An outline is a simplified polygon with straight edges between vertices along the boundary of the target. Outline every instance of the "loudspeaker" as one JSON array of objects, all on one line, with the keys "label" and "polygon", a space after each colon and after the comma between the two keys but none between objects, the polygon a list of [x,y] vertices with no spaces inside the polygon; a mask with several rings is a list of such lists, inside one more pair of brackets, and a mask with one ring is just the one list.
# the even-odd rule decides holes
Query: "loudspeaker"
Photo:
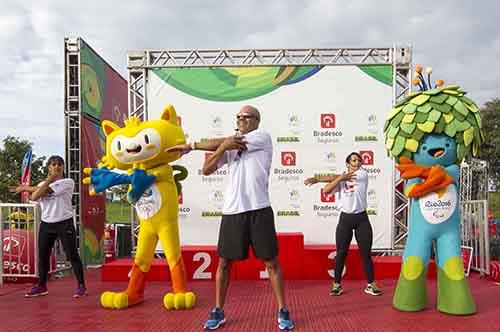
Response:
[{"label": "loudspeaker", "polygon": [[116,237],[117,245],[116,243],[117,253],[117,258],[131,257],[132,248],[131,229],[131,225],[123,224],[116,224],[116,233],[117,231]]}]

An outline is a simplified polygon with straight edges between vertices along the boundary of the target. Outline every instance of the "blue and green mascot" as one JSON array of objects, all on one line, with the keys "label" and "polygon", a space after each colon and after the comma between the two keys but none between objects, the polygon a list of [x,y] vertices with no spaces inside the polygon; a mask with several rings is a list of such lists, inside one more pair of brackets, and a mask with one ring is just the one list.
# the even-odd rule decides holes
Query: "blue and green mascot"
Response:
[{"label": "blue and green mascot", "polygon": [[410,199],[409,230],[401,271],[393,299],[393,307],[402,311],[420,311],[426,307],[427,299],[426,278],[433,240],[436,244],[437,292],[437,309],[444,313],[455,315],[467,315],[476,313],[476,307],[465,274],[461,254],[459,166],[463,159],[476,156],[483,139],[481,131],[481,118],[476,105],[457,84],[445,86],[443,81],[438,80],[432,89],[430,82],[431,68],[427,68],[427,83],[421,66],[417,66],[413,84],[420,86],[420,91],[411,93],[401,102],[395,105],[388,117],[384,128],[386,148],[396,162],[402,178],[406,180],[405,187],[405,195]]}]

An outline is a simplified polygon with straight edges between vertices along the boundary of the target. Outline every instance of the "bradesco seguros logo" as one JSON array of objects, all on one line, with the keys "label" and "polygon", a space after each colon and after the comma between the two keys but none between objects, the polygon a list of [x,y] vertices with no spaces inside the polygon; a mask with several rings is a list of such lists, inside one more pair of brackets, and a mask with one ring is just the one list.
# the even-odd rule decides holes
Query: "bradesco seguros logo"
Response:
[{"label": "bradesco seguros logo", "polygon": [[[24,246],[25,242],[26,242],[24,238],[19,238],[16,236],[6,236],[3,240],[3,252],[10,257],[14,258],[18,258],[22,256],[24,251]],[[4,232],[5,235],[8,232]]]},{"label": "bradesco seguros logo", "polygon": [[336,199],[335,198],[335,194],[330,192],[331,193],[326,193],[322,187],[320,193],[320,200],[321,204],[313,204],[313,213],[318,217],[325,218],[339,215],[340,211],[339,207],[335,203]]},{"label": "bradesco seguros logo", "polygon": [[[203,175],[203,173],[202,169],[198,169],[198,175],[201,176],[202,183],[211,183],[209,184],[216,183],[222,183],[224,179],[224,178],[228,173],[227,169],[225,167],[221,169],[217,169],[216,171],[211,174],[207,176]],[[210,152],[206,152],[204,156],[204,160],[206,161],[214,154]]]},{"label": "bradesco seguros logo", "polygon": [[278,175],[278,181],[283,182],[295,181],[299,181],[299,175],[302,175],[304,172],[304,170],[296,167],[297,165],[297,153],[294,151],[280,151],[280,167],[274,168],[274,175]]},{"label": "bradesco seguros logo", "polygon": [[284,166],[296,166],[296,152],[290,151],[284,151],[286,152],[281,152],[281,165]]},{"label": "bradesco seguros logo", "polygon": [[181,192],[178,197],[178,209],[179,217],[187,217],[190,213],[190,207],[184,205],[183,193]]},{"label": "bradesco seguros logo", "polygon": [[374,152],[370,150],[360,150],[359,153],[362,159],[363,166],[364,165],[374,165]]},{"label": "bradesco seguros logo", "polygon": [[3,234],[3,244],[2,242],[4,256],[3,267],[3,271],[7,273],[14,273],[25,274],[34,273],[34,266],[29,262],[33,260],[29,252],[25,251],[26,246],[33,246],[33,237],[29,235],[28,231],[13,229],[11,230],[0,230]]},{"label": "bradesco seguros logo", "polygon": [[324,113],[320,115],[320,129],[313,131],[313,136],[316,140],[317,143],[327,144],[328,143],[334,143],[338,142],[340,137],[343,136],[343,132],[337,129],[338,123],[335,113]]},{"label": "bradesco seguros logo", "polygon": [[335,114],[329,113],[331,114],[321,114],[320,119],[321,124],[321,128],[327,128],[332,129],[336,127],[336,119]]},{"label": "bradesco seguros logo", "polygon": [[326,193],[322,187],[320,193],[321,198],[321,202],[328,203],[334,203],[335,201],[335,194],[330,192],[331,193]]},{"label": "bradesco seguros logo", "polygon": [[374,179],[381,173],[381,169],[376,167],[375,166],[375,155],[373,151],[371,150],[359,150],[359,153],[362,159],[363,166],[366,166],[362,168],[364,168],[368,174],[370,178]]}]

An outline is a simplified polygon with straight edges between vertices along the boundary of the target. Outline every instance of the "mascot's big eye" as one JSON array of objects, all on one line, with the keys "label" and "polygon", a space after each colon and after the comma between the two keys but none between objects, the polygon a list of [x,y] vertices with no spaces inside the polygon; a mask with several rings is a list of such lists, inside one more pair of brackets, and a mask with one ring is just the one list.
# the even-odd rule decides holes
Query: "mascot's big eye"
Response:
[{"label": "mascot's big eye", "polygon": [[147,144],[151,143],[150,142],[148,135],[146,135],[148,134],[144,135],[145,143]]},{"label": "mascot's big eye", "polygon": [[117,147],[118,151],[121,151],[121,143],[119,140],[117,143]]},{"label": "mascot's big eye", "polygon": [[422,148],[425,152],[427,150],[427,146],[423,145]]},{"label": "mascot's big eye", "polygon": [[450,147],[450,143],[446,143],[445,145],[448,149]]}]

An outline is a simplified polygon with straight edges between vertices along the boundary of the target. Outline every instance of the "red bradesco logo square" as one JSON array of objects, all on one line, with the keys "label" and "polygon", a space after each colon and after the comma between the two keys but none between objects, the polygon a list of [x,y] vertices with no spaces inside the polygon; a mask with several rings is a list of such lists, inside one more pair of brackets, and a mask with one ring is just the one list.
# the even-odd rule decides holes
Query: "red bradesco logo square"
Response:
[{"label": "red bradesco logo square", "polygon": [[213,154],[212,152],[205,152],[205,159],[203,160],[207,161]]},{"label": "red bradesco logo square", "polygon": [[323,188],[321,188],[321,202],[330,203],[336,202],[335,201],[335,194],[331,192],[329,193],[325,193]]},{"label": "red bradesco logo square", "polygon": [[360,150],[359,153],[362,159],[363,166],[364,165],[373,165],[374,163],[374,155],[373,151],[369,150]]},{"label": "red bradesco logo square", "polygon": [[335,114],[321,114],[320,121],[321,119],[321,128],[335,128],[336,126],[336,119]]},{"label": "red bradesco logo square", "polygon": [[282,166],[295,166],[296,164],[296,152],[288,151],[285,151],[281,152],[281,162]]}]

